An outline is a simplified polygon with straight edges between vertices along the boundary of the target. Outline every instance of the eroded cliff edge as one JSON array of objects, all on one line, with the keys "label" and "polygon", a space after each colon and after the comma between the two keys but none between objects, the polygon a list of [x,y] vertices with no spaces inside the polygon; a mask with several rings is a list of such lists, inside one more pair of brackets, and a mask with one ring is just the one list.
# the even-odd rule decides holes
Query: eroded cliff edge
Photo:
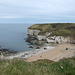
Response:
[{"label": "eroded cliff edge", "polygon": [[32,44],[39,44],[52,43],[75,43],[75,23],[54,23],[50,24],[37,24],[33,25],[28,28],[28,36],[27,41],[31,43]]}]

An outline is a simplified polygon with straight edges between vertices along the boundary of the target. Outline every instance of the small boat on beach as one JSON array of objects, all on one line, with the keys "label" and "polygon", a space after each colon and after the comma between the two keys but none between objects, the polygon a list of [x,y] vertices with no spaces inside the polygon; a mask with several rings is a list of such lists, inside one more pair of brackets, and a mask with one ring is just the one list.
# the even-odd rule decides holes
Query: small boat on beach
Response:
[{"label": "small boat on beach", "polygon": [[33,46],[29,46],[29,48],[33,48]]},{"label": "small boat on beach", "polygon": [[47,48],[44,48],[44,50],[47,50]]},{"label": "small boat on beach", "polygon": [[36,49],[40,49],[39,45],[38,47],[37,45]]}]

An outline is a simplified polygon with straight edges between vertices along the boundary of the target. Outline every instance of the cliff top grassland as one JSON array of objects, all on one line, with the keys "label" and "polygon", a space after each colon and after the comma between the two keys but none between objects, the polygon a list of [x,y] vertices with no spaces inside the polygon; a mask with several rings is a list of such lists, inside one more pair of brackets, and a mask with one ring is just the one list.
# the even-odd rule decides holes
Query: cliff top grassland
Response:
[{"label": "cliff top grassland", "polygon": [[52,23],[48,24],[35,24],[29,27],[28,29],[34,29],[42,31],[38,34],[41,35],[42,35],[46,33],[47,32],[52,32],[51,36],[55,36],[53,35],[60,36],[58,35],[63,36],[75,36],[75,23]]},{"label": "cliff top grassland", "polygon": [[75,58],[67,58],[69,59],[64,59],[58,62],[54,62],[49,60],[44,59],[46,60],[40,60],[33,62],[25,62],[24,60],[20,59],[15,59],[10,61],[8,60],[0,60],[0,75],[75,75]]}]

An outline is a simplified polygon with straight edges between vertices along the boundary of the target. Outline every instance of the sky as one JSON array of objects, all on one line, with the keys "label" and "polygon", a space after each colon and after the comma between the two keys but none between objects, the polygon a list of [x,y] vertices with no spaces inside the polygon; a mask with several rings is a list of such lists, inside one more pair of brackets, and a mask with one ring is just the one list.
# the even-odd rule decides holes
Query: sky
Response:
[{"label": "sky", "polygon": [[0,0],[0,23],[75,23],[75,0]]}]

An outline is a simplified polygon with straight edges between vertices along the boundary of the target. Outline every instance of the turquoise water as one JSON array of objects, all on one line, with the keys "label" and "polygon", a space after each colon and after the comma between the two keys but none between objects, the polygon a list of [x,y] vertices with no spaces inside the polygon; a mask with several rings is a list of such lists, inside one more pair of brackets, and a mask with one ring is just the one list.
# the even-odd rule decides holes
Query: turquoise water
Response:
[{"label": "turquoise water", "polygon": [[25,42],[24,38],[27,38],[27,28],[33,24],[0,24],[0,44],[1,48],[5,48],[14,50],[18,51],[22,51],[20,52],[24,51],[31,50],[29,47],[29,44],[26,42]]}]

